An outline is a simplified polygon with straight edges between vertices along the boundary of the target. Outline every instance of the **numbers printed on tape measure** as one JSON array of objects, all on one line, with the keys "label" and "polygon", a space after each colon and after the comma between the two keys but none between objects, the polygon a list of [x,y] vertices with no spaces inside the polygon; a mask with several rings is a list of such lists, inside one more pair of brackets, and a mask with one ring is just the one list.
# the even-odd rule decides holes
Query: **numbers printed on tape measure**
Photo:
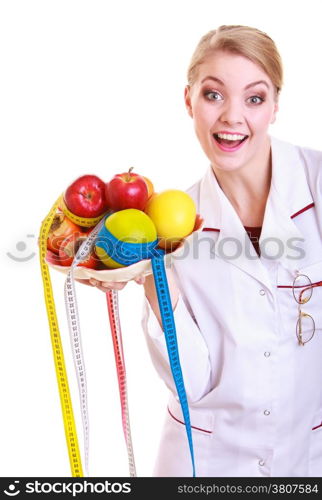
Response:
[{"label": "numbers printed on tape measure", "polygon": [[77,305],[74,292],[74,283],[71,275],[69,273],[65,282],[65,302],[68,325],[69,329],[74,361],[76,372],[80,398],[80,403],[83,427],[84,438],[85,462],[85,470],[87,475],[89,475],[88,469],[89,457],[88,459],[89,451],[89,425],[87,399],[87,387],[85,367],[82,352],[81,346],[80,331],[78,325],[78,316]]},{"label": "numbers printed on tape measure", "polygon": [[89,421],[88,412],[87,389],[86,375],[84,359],[81,341],[81,333],[75,286],[73,273],[76,266],[86,258],[91,250],[95,241],[96,237],[105,220],[101,220],[82,244],[79,248],[74,258],[70,269],[67,275],[64,288],[66,313],[72,349],[78,387],[83,429],[84,442],[85,469],[87,477],[89,474]]},{"label": "numbers printed on tape measure", "polygon": [[189,446],[192,464],[193,475],[195,478],[195,466],[191,427],[189,410],[183,378],[180,362],[177,341],[175,324],[165,268],[164,261],[164,257],[155,257],[151,258],[153,273],[158,299],[161,316],[172,374],[175,383],[183,414]]},{"label": "numbers printed on tape measure", "polygon": [[83,227],[92,227],[96,225],[101,219],[105,217],[106,213],[105,213],[100,216],[93,218],[87,218],[78,216],[69,211],[65,203],[63,194],[61,196],[59,202],[59,206],[64,214],[73,222]]},{"label": "numbers printed on tape measure", "polygon": [[121,404],[121,408],[123,429],[127,449],[130,477],[136,477],[136,471],[133,447],[131,434],[129,413],[127,392],[126,373],[124,354],[123,350],[121,329],[118,302],[118,292],[115,290],[109,290],[106,294],[107,304],[114,350],[119,387],[119,391]]},{"label": "numbers printed on tape measure", "polygon": [[83,474],[77,435],[70,394],[68,381],[58,323],[49,269],[46,262],[47,242],[48,234],[54,217],[59,206],[60,197],[55,203],[47,216],[42,223],[40,233],[39,240],[40,252],[39,250],[41,272],[43,284],[45,300],[50,332],[58,387],[61,403],[66,440],[72,475],[74,477],[82,477]]}]

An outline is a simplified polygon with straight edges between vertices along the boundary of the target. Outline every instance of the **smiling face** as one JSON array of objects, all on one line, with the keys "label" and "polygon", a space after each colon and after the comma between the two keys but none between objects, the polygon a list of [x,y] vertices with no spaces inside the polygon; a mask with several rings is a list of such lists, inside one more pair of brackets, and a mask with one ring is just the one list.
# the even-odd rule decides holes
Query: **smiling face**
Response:
[{"label": "smiling face", "polygon": [[197,78],[193,85],[185,88],[185,101],[189,114],[193,118],[196,134],[206,155],[214,168],[230,171],[253,165],[261,165],[267,156],[269,149],[268,127],[274,121],[278,107],[276,93],[273,83],[265,72],[257,65],[243,56],[227,52],[217,51],[206,59],[199,67]]}]

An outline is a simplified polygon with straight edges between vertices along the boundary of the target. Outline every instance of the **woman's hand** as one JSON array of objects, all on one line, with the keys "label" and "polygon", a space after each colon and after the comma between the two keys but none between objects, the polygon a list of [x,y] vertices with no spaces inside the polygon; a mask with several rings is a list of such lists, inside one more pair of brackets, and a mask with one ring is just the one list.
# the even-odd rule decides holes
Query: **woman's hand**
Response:
[{"label": "woman's hand", "polygon": [[[109,290],[122,290],[128,282],[105,282],[92,278],[88,279],[77,279],[75,280],[83,284],[97,288],[105,293]],[[132,280],[134,281],[138,284],[144,284],[145,280],[145,276],[141,275]]]},{"label": "woman's hand", "polygon": [[[152,274],[147,276],[140,275],[132,280],[139,284],[144,284],[145,294],[153,311],[157,318],[162,329],[162,322],[153,275]],[[88,279],[74,279],[83,284],[97,288],[105,293],[110,290],[122,290],[128,282],[105,282],[92,278]],[[173,274],[171,268],[166,270],[170,294],[173,310],[175,309],[179,296],[179,291]]]}]

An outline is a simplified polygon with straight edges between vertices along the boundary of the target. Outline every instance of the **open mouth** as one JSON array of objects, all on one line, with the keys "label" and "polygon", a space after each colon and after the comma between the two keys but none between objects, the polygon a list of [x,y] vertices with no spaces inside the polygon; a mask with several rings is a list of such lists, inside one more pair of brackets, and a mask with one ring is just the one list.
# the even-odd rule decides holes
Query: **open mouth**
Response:
[{"label": "open mouth", "polygon": [[218,133],[220,134],[213,134],[213,136],[217,143],[225,149],[225,150],[230,149],[234,150],[240,146],[249,137],[248,135],[236,134],[224,134]]}]

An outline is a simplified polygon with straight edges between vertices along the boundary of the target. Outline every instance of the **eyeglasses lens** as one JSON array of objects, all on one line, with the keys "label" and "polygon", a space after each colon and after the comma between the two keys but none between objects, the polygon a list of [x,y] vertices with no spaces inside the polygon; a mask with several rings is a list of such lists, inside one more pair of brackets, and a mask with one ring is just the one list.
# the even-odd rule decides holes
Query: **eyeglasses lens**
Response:
[{"label": "eyeglasses lens", "polygon": [[313,319],[310,315],[305,313],[301,313],[296,326],[296,334],[299,341],[299,343],[304,344],[310,341],[312,338],[314,334],[315,330],[315,324]]},{"label": "eyeglasses lens", "polygon": [[295,299],[298,304],[303,304],[307,303],[310,299],[312,295],[313,290],[311,286],[312,284],[310,279],[305,275],[298,275],[295,279],[293,283],[293,295]]}]

